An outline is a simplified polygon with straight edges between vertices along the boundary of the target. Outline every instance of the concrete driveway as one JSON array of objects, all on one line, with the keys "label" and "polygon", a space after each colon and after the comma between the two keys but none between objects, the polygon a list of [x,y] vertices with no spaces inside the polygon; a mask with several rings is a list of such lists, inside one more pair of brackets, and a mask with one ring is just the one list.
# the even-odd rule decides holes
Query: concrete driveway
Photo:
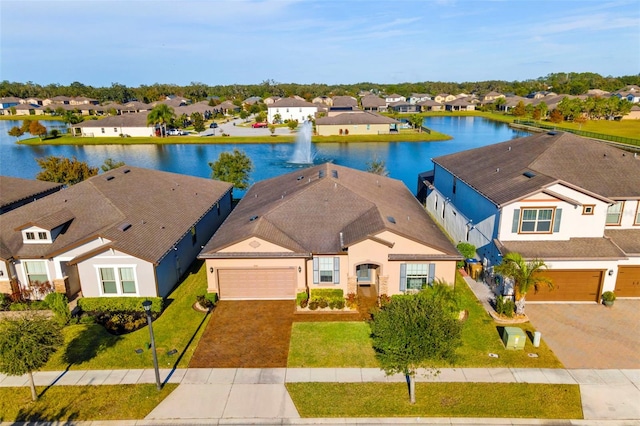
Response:
[{"label": "concrete driveway", "polygon": [[617,299],[611,309],[599,304],[542,304],[526,303],[526,313],[534,327],[542,333],[542,337],[567,369],[640,369],[640,300],[625,300]]}]

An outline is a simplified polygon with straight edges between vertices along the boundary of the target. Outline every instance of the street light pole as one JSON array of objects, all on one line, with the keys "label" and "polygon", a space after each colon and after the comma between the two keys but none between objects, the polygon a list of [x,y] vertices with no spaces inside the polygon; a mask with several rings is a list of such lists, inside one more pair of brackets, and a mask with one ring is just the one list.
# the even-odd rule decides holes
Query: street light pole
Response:
[{"label": "street light pole", "polygon": [[153,357],[154,368],[155,372],[155,377],[157,390],[161,390],[161,384],[160,380],[158,363],[153,330],[152,324],[151,309],[152,302],[146,299],[142,304],[146,313],[150,336],[150,340]]}]

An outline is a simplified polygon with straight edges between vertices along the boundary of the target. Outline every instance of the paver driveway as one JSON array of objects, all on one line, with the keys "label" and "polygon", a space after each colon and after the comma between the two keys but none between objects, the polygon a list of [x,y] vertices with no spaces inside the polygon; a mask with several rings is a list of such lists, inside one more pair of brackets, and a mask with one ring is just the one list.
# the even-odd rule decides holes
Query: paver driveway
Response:
[{"label": "paver driveway", "polygon": [[189,368],[286,368],[292,322],[323,321],[359,321],[363,317],[357,313],[315,313],[295,314],[295,301],[220,301],[212,313],[212,316],[193,356],[189,364]]},{"label": "paver driveway", "polygon": [[612,309],[596,304],[526,304],[526,313],[533,325],[542,333],[542,337],[567,369],[593,368],[598,369],[640,369],[640,300],[625,300],[617,299]]}]

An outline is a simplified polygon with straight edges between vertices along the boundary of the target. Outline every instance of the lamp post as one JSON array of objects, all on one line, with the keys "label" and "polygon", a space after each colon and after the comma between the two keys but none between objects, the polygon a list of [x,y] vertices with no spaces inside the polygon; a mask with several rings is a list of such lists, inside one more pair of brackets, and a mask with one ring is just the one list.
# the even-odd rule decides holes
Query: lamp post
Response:
[{"label": "lamp post", "polygon": [[157,356],[155,345],[154,336],[152,325],[151,308],[152,302],[146,299],[142,304],[146,313],[150,336],[150,342],[153,356],[153,360],[155,372],[155,377],[157,390],[161,390],[161,386]]}]

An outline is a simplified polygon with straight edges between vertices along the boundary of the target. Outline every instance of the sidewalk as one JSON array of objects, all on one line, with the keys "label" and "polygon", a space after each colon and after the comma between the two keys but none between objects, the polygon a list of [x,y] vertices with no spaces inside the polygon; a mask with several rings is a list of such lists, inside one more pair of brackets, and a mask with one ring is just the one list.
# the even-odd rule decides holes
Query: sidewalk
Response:
[{"label": "sidewalk", "polygon": [[[640,370],[588,370],[497,368],[443,368],[438,376],[426,376],[423,371],[415,378],[419,382],[490,382],[515,383],[578,384],[581,390],[584,420],[568,422],[533,419],[424,419],[408,418],[386,419],[301,419],[283,384],[295,382],[405,382],[404,375],[386,376],[381,370],[373,368],[340,368],[210,369],[193,369],[159,370],[162,382],[181,384],[142,421],[133,422],[128,424],[160,424],[179,420],[191,423],[224,424],[372,424],[396,423],[487,424],[602,424],[606,420],[616,424],[640,425]],[[83,370],[39,372],[33,374],[37,386],[62,385],[99,385],[155,383],[154,369],[139,370]],[[27,376],[16,377],[0,375],[0,386],[26,386]]]}]

